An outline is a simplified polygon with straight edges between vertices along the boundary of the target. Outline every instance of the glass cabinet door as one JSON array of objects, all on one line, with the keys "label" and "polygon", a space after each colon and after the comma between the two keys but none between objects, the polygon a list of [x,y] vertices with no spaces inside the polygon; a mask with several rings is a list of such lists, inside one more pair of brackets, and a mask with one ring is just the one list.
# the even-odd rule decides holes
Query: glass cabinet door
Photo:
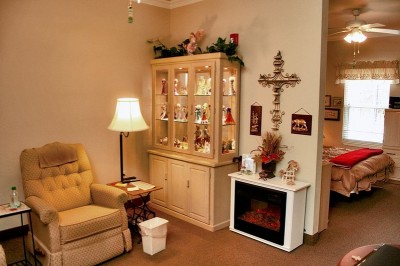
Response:
[{"label": "glass cabinet door", "polygon": [[193,69],[194,73],[194,81],[192,94],[194,107],[193,105],[194,118],[192,122],[192,127],[193,133],[192,140],[194,144],[193,150],[196,155],[207,157],[212,157],[213,153],[213,148],[214,139],[212,138],[214,130],[213,126],[215,105],[214,107],[215,82],[214,78],[215,66],[213,62],[204,62],[200,64],[195,64]]},{"label": "glass cabinet door", "polygon": [[168,94],[170,94],[168,68],[156,68],[154,76],[155,80],[154,103],[154,119],[153,123],[154,127],[154,143],[156,147],[168,149],[169,147],[169,141],[168,137],[169,129],[168,123],[170,118],[169,115]]},{"label": "glass cabinet door", "polygon": [[237,117],[239,113],[238,106],[238,96],[237,98],[239,88],[238,83],[239,83],[238,76],[238,69],[234,67],[225,66],[223,69],[222,82],[222,104],[221,111],[222,117],[220,117],[221,121],[222,129],[222,143],[220,151],[223,154],[236,153],[237,129]]},{"label": "glass cabinet door", "polygon": [[172,106],[173,110],[172,110],[171,114],[173,114],[173,131],[172,138],[173,144],[173,149],[177,149],[182,152],[189,151],[191,144],[188,140],[188,130],[189,132],[188,123],[189,108],[188,106],[189,102],[188,98],[189,72],[189,65],[181,65],[173,68],[172,82],[173,86],[172,91],[173,94],[172,99],[173,99]]}]

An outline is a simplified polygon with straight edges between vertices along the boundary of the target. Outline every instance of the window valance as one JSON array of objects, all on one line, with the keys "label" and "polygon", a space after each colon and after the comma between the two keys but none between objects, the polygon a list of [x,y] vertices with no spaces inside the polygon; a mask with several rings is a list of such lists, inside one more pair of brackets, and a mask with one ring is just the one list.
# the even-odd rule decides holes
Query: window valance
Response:
[{"label": "window valance", "polygon": [[344,83],[345,80],[369,80],[373,79],[378,80],[391,80],[393,84],[399,84],[399,78],[400,80],[399,71],[399,63],[398,59],[393,61],[360,61],[353,63],[345,63],[337,65],[336,72],[336,83]]}]

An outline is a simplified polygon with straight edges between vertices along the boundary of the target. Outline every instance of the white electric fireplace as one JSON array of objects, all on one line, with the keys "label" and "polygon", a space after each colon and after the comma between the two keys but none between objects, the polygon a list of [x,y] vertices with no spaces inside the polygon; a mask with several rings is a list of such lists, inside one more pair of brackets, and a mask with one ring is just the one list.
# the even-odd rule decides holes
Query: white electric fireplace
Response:
[{"label": "white electric fireplace", "polygon": [[230,230],[289,252],[302,244],[303,240],[305,209],[307,188],[310,184],[298,181],[293,185],[287,185],[277,177],[271,179],[265,180],[260,179],[258,174],[248,175],[237,173],[228,174],[231,178],[231,197]]}]

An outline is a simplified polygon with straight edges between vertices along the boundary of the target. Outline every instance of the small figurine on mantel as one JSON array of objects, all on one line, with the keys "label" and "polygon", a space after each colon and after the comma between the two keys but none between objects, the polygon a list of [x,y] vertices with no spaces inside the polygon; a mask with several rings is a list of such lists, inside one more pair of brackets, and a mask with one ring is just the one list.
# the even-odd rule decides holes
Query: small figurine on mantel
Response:
[{"label": "small figurine on mantel", "polygon": [[294,160],[290,160],[288,163],[288,166],[286,170],[281,169],[279,172],[280,177],[281,177],[283,182],[286,182],[287,185],[295,185],[295,173],[300,169],[299,166],[298,162]]}]

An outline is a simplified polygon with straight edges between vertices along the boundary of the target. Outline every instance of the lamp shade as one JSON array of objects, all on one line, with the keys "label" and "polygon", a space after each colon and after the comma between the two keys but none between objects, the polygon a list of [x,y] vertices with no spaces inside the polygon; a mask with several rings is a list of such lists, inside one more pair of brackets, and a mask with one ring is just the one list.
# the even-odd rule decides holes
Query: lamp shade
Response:
[{"label": "lamp shade", "polygon": [[118,98],[117,103],[116,110],[113,119],[110,124],[108,128],[113,131],[126,132],[130,132],[141,131],[145,130],[149,128],[144,120],[140,110],[139,100],[136,98]]}]

